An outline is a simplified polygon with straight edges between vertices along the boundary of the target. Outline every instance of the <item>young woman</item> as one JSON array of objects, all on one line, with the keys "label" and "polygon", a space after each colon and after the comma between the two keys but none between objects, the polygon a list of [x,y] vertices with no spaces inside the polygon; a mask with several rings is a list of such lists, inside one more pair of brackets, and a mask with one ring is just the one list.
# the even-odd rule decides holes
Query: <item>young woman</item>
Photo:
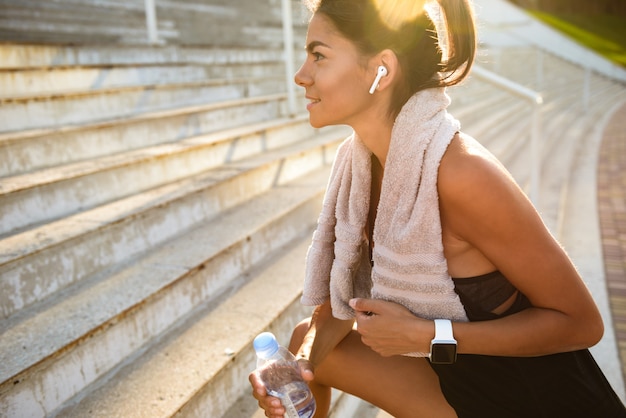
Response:
[{"label": "young woman", "polygon": [[[306,42],[307,58],[294,80],[305,89],[312,126],[350,125],[355,132],[338,150],[318,226],[308,253],[303,303],[316,306],[312,316],[295,329],[289,348],[298,356],[305,379],[309,381],[318,405],[316,417],[326,417],[333,387],[371,402],[398,418],[493,417],[625,417],[625,410],[586,348],[597,343],[604,332],[601,317],[583,281],[559,244],[554,239],[527,198],[501,164],[475,140],[460,132],[459,123],[446,112],[449,101],[444,88],[459,82],[470,72],[476,45],[473,15],[469,0],[438,0],[439,14],[447,29],[445,39],[438,40],[436,29],[421,1],[347,0],[318,0],[307,4],[312,13]],[[268,417],[283,417],[284,409],[277,398],[269,397],[255,373],[250,374],[253,393]]]}]

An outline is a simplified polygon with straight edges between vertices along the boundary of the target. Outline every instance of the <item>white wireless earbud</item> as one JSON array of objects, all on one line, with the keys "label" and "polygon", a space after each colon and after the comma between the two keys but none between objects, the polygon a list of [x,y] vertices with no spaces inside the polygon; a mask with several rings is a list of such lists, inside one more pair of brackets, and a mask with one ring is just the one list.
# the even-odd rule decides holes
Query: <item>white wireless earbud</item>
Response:
[{"label": "white wireless earbud", "polygon": [[377,87],[382,77],[386,76],[388,73],[388,71],[386,67],[381,65],[382,66],[379,66],[377,71],[377,75],[369,91],[370,94],[373,94]]}]

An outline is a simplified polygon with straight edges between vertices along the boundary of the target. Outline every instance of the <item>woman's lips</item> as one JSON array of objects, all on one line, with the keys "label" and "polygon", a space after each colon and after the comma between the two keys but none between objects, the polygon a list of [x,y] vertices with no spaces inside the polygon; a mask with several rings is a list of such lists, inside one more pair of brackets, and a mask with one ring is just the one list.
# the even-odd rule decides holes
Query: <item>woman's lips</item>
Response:
[{"label": "woman's lips", "polygon": [[309,110],[310,111],[312,107],[313,107],[318,103],[321,101],[318,99],[316,99],[308,97],[306,98],[310,101],[309,102],[307,105],[307,110]]}]

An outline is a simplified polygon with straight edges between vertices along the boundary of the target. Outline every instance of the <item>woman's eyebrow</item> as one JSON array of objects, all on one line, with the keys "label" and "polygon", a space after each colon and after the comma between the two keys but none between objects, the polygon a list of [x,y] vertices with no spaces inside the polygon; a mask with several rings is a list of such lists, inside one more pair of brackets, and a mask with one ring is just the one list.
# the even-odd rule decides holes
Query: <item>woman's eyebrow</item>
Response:
[{"label": "woman's eyebrow", "polygon": [[307,52],[311,53],[316,47],[321,46],[323,47],[330,48],[328,45],[320,41],[313,41],[309,43],[305,48],[307,51]]}]

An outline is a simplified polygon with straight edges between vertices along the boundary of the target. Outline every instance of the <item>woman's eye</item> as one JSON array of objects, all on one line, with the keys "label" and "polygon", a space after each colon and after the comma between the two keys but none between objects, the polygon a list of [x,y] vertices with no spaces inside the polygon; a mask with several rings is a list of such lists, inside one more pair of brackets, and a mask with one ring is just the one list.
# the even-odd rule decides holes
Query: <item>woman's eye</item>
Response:
[{"label": "woman's eye", "polygon": [[324,57],[321,53],[317,52],[313,52],[312,54],[314,58],[314,61],[318,61],[324,58]]}]

